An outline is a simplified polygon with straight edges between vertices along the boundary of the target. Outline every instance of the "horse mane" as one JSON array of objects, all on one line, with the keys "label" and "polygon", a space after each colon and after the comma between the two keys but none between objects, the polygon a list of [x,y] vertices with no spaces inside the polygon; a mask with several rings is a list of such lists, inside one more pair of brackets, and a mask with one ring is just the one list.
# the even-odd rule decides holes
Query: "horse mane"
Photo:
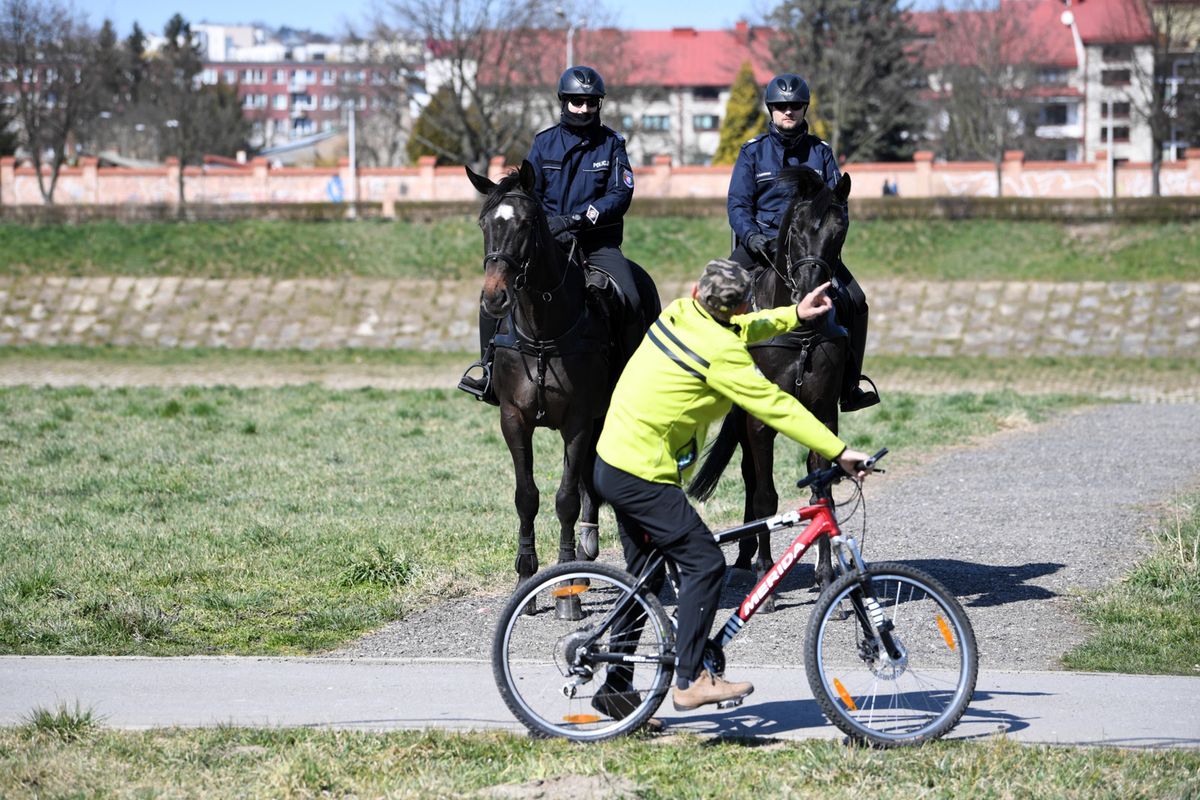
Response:
[{"label": "horse mane", "polygon": [[493,210],[503,201],[505,194],[516,191],[524,193],[520,185],[520,172],[514,169],[497,183],[496,187],[484,200],[481,210],[481,216]]},{"label": "horse mane", "polygon": [[779,182],[791,188],[792,198],[781,222],[780,232],[789,230],[792,218],[798,205],[807,202],[811,203],[811,217],[818,221],[822,219],[835,198],[833,193],[818,172],[806,166],[786,168],[780,172]]}]

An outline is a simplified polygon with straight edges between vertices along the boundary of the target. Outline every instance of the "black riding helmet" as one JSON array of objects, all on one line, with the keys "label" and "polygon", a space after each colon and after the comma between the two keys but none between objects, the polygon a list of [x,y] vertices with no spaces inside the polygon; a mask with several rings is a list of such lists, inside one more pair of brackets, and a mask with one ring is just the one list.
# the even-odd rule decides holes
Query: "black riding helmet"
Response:
[{"label": "black riding helmet", "polygon": [[[599,120],[599,108],[606,93],[603,79],[595,69],[585,66],[574,66],[567,69],[560,78],[558,84],[558,97],[561,103],[561,118],[564,123],[577,127],[587,126]],[[570,112],[567,104],[570,97],[579,97],[596,98],[598,103],[595,111],[588,110],[582,113]]]},{"label": "black riding helmet", "polygon": [[810,102],[810,91],[808,85],[804,79],[798,75],[790,73],[783,73],[772,78],[767,85],[765,95],[765,103],[768,109],[774,104],[783,103],[799,103],[808,106]]}]

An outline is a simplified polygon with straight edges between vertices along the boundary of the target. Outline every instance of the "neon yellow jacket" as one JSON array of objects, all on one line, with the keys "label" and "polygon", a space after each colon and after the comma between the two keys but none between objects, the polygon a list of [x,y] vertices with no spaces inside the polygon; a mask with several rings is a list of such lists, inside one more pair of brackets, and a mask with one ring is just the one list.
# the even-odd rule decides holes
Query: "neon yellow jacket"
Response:
[{"label": "neon yellow jacket", "polygon": [[702,449],[709,424],[725,415],[734,403],[783,434],[832,460],[847,446],[796,400],[764,377],[755,366],[746,345],[784,333],[799,324],[794,305],[734,316],[726,327],[689,297],[672,302],[654,323],[624,369],[615,389],[597,448],[598,455],[610,465],[651,482],[682,485]]}]

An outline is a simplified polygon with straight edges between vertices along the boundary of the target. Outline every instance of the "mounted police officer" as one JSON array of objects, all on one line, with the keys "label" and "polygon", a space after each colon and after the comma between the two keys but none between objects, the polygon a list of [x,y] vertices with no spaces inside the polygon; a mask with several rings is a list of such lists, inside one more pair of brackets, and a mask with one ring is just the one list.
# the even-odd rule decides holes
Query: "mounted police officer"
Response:
[{"label": "mounted police officer", "polygon": [[[830,145],[809,133],[805,116],[810,100],[809,86],[799,75],[785,73],[773,77],[766,87],[765,102],[770,118],[768,132],[748,141],[741,149],[732,174],[728,196],[728,217],[738,242],[731,255],[732,260],[751,270],[769,265],[773,260],[782,217],[791,199],[790,190],[777,182],[781,170],[788,167],[807,166],[820,174],[830,188],[834,187],[842,175]],[[865,294],[839,257],[835,272],[840,307],[848,310],[849,320],[841,320],[849,332],[849,355],[841,400],[841,410],[848,413],[880,402],[872,382],[872,390],[864,390],[858,385],[864,379],[871,383],[861,372],[866,343],[868,312]]]},{"label": "mounted police officer", "polygon": [[[592,270],[597,270],[609,277],[618,289],[628,313],[640,313],[641,301],[632,269],[619,248],[623,239],[623,217],[630,205],[635,183],[622,136],[601,123],[600,112],[606,93],[603,77],[592,67],[572,66],[561,75],[556,88],[561,110],[559,123],[536,134],[528,159],[536,173],[535,191],[548,218],[549,229],[564,247],[571,249],[573,239]],[[487,349],[499,322],[480,314],[481,361],[469,368],[458,387],[492,403]],[[482,365],[484,376],[470,375],[472,369]]]}]

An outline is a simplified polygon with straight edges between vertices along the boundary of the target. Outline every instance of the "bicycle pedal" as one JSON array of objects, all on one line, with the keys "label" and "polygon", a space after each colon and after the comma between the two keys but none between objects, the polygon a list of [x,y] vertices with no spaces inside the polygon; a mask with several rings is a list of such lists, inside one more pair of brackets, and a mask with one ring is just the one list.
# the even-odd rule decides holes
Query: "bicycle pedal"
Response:
[{"label": "bicycle pedal", "polygon": [[723,710],[733,708],[740,706],[744,703],[744,697],[741,697],[723,701],[717,703],[717,708]]}]

